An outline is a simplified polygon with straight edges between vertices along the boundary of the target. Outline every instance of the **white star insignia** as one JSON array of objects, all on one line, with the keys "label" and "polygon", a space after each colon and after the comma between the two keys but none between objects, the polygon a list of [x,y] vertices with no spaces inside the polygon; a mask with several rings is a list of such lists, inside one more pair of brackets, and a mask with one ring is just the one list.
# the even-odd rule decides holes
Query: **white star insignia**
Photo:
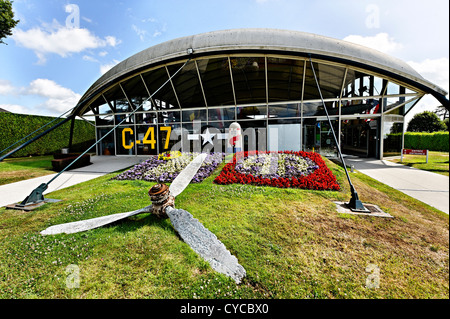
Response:
[{"label": "white star insignia", "polygon": [[202,136],[203,140],[203,145],[204,145],[209,142],[209,143],[213,144],[212,138],[217,134],[213,133],[215,134],[211,134],[209,131],[209,128],[207,128],[205,132],[205,134],[199,134]]}]

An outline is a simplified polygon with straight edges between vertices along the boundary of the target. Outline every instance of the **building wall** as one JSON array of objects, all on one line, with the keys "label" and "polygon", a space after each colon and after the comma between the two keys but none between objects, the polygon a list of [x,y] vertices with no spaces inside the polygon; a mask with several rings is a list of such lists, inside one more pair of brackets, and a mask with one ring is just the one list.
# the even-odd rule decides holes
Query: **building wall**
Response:
[{"label": "building wall", "polygon": [[[424,93],[407,85],[371,72],[323,60],[311,60],[299,57],[262,54],[232,54],[197,58],[189,61],[175,77],[169,78],[184,65],[185,60],[151,68],[130,75],[119,83],[115,83],[98,94],[89,104],[90,111],[83,117],[96,120],[97,140],[118,125],[97,147],[98,155],[155,155],[175,147],[197,149],[200,142],[202,151],[213,147],[203,139],[186,139],[185,135],[204,134],[207,127],[215,134],[211,140],[219,151],[218,144],[231,123],[236,120],[246,131],[246,148],[263,147],[274,149],[276,143],[277,147],[319,152],[326,156],[335,156],[336,146],[326,114],[328,112],[340,146],[344,153],[382,158],[384,150],[384,139],[394,123],[403,122],[404,115],[414,106]],[[325,102],[326,111],[321,99],[321,93]],[[250,139],[254,130],[255,140]]]}]

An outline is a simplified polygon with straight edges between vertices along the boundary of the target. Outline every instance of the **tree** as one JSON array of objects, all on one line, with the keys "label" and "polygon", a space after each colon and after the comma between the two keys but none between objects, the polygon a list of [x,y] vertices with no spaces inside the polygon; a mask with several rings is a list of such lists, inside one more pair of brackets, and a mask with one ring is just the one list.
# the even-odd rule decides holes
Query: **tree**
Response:
[{"label": "tree", "polygon": [[449,122],[449,118],[446,118],[443,122],[446,126],[447,127],[447,131],[450,131]]},{"label": "tree", "polygon": [[444,120],[449,118],[449,110],[445,107],[443,105],[439,105],[434,112],[436,114],[440,117],[444,118],[442,119]]},{"label": "tree", "polygon": [[445,125],[436,114],[430,111],[425,111],[414,115],[412,119],[408,123],[407,131],[412,132],[430,132],[443,131],[447,129]]},{"label": "tree", "polygon": [[8,0],[0,0],[0,44],[2,43],[7,44],[2,40],[8,36],[12,35],[12,29],[16,26],[19,21],[20,20],[14,20],[14,13],[12,9],[12,1]]}]

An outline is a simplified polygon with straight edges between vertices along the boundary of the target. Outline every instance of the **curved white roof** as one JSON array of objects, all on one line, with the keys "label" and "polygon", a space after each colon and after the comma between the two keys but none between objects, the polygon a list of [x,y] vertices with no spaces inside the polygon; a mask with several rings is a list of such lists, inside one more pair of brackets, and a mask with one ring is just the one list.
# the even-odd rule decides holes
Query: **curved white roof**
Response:
[{"label": "curved white roof", "polygon": [[188,58],[188,49],[193,48],[194,56],[201,55],[217,54],[223,52],[255,51],[270,52],[277,52],[285,54],[293,54],[306,56],[311,54],[313,58],[333,60],[355,65],[363,68],[367,68],[400,80],[406,80],[411,83],[434,95],[447,95],[446,91],[425,79],[409,65],[403,61],[370,48],[348,42],[319,35],[296,31],[269,29],[234,29],[230,30],[216,31],[174,39],[148,48],[128,58],[115,66],[98,79],[88,90],[80,101],[88,99],[94,94],[119,79],[138,70],[157,64],[179,59]]}]

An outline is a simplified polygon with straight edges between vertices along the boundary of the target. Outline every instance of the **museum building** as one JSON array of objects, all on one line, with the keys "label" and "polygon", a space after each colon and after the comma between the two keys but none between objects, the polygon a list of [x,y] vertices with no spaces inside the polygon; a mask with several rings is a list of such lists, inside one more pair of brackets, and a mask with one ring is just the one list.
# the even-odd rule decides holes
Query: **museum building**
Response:
[{"label": "museum building", "polygon": [[336,156],[336,147],[327,116],[327,111],[343,154],[377,158],[401,152],[403,135],[390,133],[403,132],[404,118],[424,95],[431,94],[442,104],[448,108],[447,92],[426,80],[405,62],[372,49],[344,41],[304,32],[267,29],[237,29],[211,32],[176,39],[153,46],[134,55],[116,65],[97,80],[81,98],[72,114],[96,124],[97,155],[155,155],[168,150],[180,141],[184,150],[193,150],[193,143],[199,143],[203,147],[220,142],[219,137],[225,135],[231,123],[238,122],[244,133],[244,151],[256,146],[272,150],[314,151],[329,157]]}]

